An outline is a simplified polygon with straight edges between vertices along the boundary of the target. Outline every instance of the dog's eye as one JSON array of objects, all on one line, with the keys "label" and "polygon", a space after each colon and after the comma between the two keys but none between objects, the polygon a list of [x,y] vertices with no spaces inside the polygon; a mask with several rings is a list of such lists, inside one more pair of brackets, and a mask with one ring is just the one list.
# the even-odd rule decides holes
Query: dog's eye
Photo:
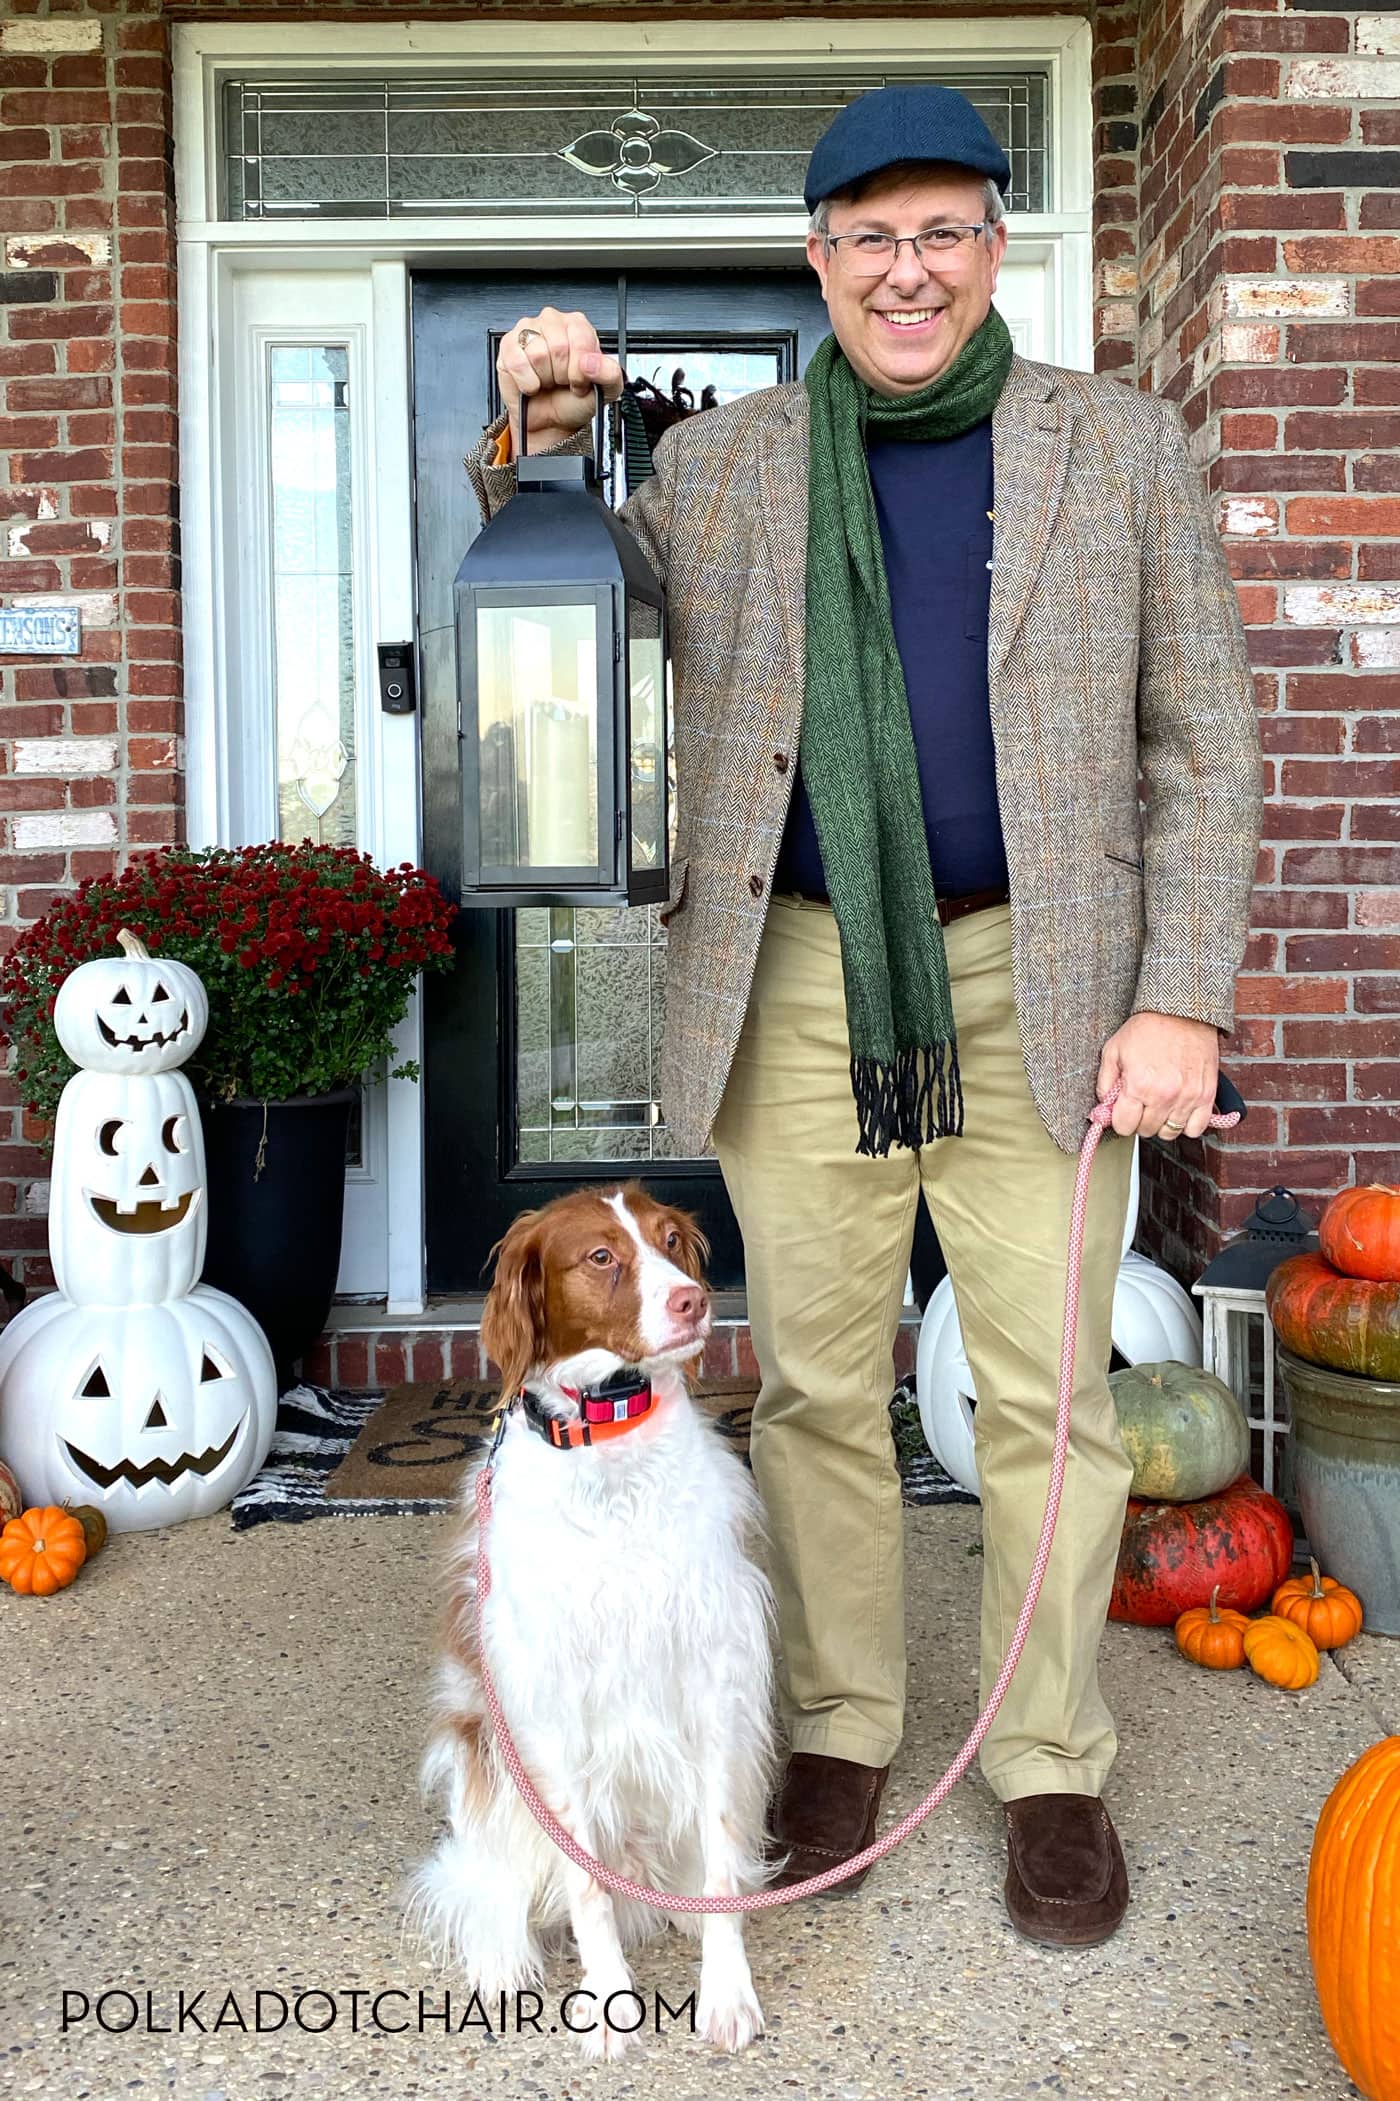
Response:
[{"label": "dog's eye", "polygon": [[668,1235],[666,1244],[668,1249],[677,1248],[680,1244],[680,1237],[679,1233],[673,1230]]},{"label": "dog's eye", "polygon": [[603,1247],[593,1250],[588,1259],[592,1262],[604,1266],[610,1265],[613,1259],[610,1249]]}]

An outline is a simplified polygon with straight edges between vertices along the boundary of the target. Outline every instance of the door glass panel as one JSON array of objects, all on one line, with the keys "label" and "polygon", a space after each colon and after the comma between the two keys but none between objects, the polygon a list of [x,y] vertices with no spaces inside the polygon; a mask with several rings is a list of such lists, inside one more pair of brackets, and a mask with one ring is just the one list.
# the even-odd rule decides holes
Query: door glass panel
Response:
[{"label": "door glass panel", "polygon": [[354,633],[348,351],[342,346],[268,349],[268,453],[270,472],[271,552],[280,839],[355,846],[356,842]]},{"label": "door glass panel", "polygon": [[[657,1097],[657,1075],[663,1025],[667,934],[655,905],[630,909],[531,907],[515,911],[518,1118],[517,1157],[522,1162],[634,1163],[682,1157],[671,1144]],[[795,376],[787,345],[677,339],[642,333],[629,338],[627,373],[651,382],[639,395],[653,444],[665,426],[683,417]],[[636,744],[638,642],[647,643],[634,626],[634,819],[638,784],[647,771]],[[675,852],[676,786],[673,738],[666,753],[671,854]],[[634,865],[656,865],[655,826],[633,839]],[[658,637],[644,677],[654,682],[661,655]],[[604,349],[615,348],[615,339],[603,334]]]},{"label": "door glass panel", "polygon": [[479,684],[481,862],[493,868],[594,868],[598,865],[597,642],[595,605],[576,604],[478,607],[477,652]]}]

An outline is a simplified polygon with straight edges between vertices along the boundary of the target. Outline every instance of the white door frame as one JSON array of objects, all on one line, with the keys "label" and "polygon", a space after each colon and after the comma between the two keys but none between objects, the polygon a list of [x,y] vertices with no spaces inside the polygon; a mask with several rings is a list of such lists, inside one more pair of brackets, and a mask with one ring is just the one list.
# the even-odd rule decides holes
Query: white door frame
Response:
[{"label": "white door frame", "polygon": [[[756,267],[795,259],[807,229],[803,213],[697,213],[648,219],[624,212],[542,218],[510,214],[243,223],[217,220],[217,111],[220,80],[258,70],[388,74],[442,65],[511,71],[599,63],[645,72],[812,70],[847,62],[893,73],[1040,64],[1049,71],[1050,211],[1013,216],[1004,272],[1038,276],[1044,293],[1021,346],[1053,362],[1092,367],[1092,131],[1089,23],[1073,17],[834,21],[727,22],[718,52],[715,19],[564,23],[176,24],[173,29],[180,357],[188,833],[192,844],[240,844],[275,831],[249,787],[249,718],[271,698],[227,609],[245,602],[234,588],[248,549],[230,448],[242,342],[239,294],[268,273],[293,272],[306,288],[360,279],[351,314],[311,307],[318,333],[357,338],[371,415],[357,437],[359,625],[361,845],[381,867],[423,859],[417,718],[383,715],[374,696],[374,645],[414,634],[409,367],[409,273],[415,264],[497,260],[512,266],[534,253],[581,264],[662,265],[723,252]],[[347,1177],[347,1230],[339,1293],[386,1298],[388,1313],[419,1314],[426,1306],[423,1090],[406,1079],[367,1092],[365,1166]],[[416,996],[395,1041],[398,1059],[421,1059],[421,1013]],[[252,750],[266,773],[266,734],[252,733]]]}]

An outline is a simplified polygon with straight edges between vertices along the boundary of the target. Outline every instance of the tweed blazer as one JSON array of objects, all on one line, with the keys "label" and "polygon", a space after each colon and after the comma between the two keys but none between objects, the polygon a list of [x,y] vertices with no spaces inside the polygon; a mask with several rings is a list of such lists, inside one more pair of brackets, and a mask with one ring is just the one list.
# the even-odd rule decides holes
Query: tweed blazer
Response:
[{"label": "tweed blazer", "polygon": [[[1061,1149],[1075,1153],[1083,1138],[1103,1043],[1133,1011],[1150,1010],[1231,1028],[1260,831],[1260,739],[1238,602],[1177,408],[1112,380],[1015,356],[993,416],[995,523],[987,649],[996,778],[1009,872],[1014,996],[1027,1079],[1042,1120]],[[804,699],[808,401],[801,382],[748,395],[671,427],[655,449],[655,471],[621,511],[667,588],[674,676],[678,831],[667,908],[666,1018],[660,1066],[661,1109],[682,1153],[706,1152],[746,1010],[795,772]],[[492,466],[501,417],[465,463],[487,517],[514,493],[514,468]]]}]

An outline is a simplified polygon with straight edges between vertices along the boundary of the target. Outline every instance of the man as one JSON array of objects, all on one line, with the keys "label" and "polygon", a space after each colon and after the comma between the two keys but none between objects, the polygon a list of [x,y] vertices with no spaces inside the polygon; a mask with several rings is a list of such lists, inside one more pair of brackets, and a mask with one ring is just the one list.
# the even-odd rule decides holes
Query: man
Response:
[{"label": "man", "polygon": [[[1134,1136],[1198,1137],[1207,1124],[1244,941],[1259,827],[1258,734],[1238,608],[1178,411],[1118,383],[1021,359],[991,301],[1006,246],[1007,159],[965,97],[922,85],[878,90],[843,109],[810,157],[808,253],[833,327],[804,380],[727,404],[670,431],[624,514],[669,589],[675,671],[678,798],[661,1092],[669,1127],[685,1152],[714,1144],[744,1238],[749,1315],[762,1378],[751,1448],[774,1539],[790,1761],[773,1820],[790,1883],[867,1846],[904,1715],[901,1504],[887,1416],[893,1345],[921,1187],[946,1256],[974,1383],[984,1545],[980,1669],[984,1702],[1003,1661],[1032,1566],[1052,1450],[1072,1181],[1090,1107],[1120,1088],[1093,1171],[1082,1274],[1070,1457],[1053,1551],[1018,1672],[980,1752],[983,1775],[1007,1809],[1007,1909],[1022,1934],[1056,1944],[1089,1944],[1114,1932],[1129,1900],[1122,1850],[1100,1797],[1117,1745],[1095,1672],[1130,1478],[1105,1371]],[[622,377],[583,316],[545,309],[505,338],[497,371],[510,418],[529,396],[531,449],[586,445],[595,384],[615,396]],[[469,464],[485,509],[510,495],[512,438],[502,416]]]}]

